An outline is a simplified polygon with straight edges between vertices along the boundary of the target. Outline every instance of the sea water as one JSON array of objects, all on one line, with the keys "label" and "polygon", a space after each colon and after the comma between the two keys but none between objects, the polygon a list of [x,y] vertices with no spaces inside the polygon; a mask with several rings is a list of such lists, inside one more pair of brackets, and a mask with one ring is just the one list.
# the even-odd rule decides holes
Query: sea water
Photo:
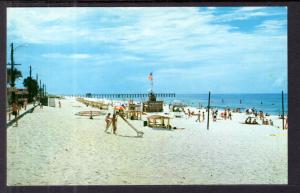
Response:
[{"label": "sea water", "polygon": [[[225,108],[240,108],[243,110],[250,108],[254,108],[259,111],[262,111],[269,114],[276,115],[282,114],[282,97],[281,92],[277,94],[211,94],[210,106],[212,107],[224,109]],[[207,107],[208,103],[208,94],[177,94],[175,98],[167,98],[163,99],[158,97],[157,100],[163,100],[168,103],[172,102],[174,100],[178,100],[185,104],[189,106],[196,107]],[[288,95],[284,93],[284,111],[286,115],[288,112]]]}]

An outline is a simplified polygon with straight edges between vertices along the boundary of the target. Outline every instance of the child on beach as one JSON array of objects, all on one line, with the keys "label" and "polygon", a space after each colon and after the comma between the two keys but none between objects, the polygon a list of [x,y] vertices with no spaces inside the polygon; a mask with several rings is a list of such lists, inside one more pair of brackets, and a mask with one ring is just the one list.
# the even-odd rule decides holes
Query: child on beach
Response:
[{"label": "child on beach", "polygon": [[111,123],[110,113],[108,113],[105,119],[106,125],[105,133],[106,131],[107,133],[108,128],[110,127]]},{"label": "child on beach", "polygon": [[116,125],[117,119],[116,114],[114,113],[111,120],[113,129],[113,134],[116,134],[117,129]]}]

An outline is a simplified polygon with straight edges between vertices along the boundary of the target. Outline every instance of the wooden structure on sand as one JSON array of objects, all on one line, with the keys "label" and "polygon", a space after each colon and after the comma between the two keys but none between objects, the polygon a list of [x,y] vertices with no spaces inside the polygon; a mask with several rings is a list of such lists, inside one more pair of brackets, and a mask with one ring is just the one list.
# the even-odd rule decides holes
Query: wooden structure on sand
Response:
[{"label": "wooden structure on sand", "polygon": [[109,105],[99,101],[98,102],[86,100],[82,98],[77,98],[77,102],[78,101],[88,106],[91,106],[97,108],[101,110],[108,110],[108,107]]},{"label": "wooden structure on sand", "polygon": [[149,100],[143,103],[143,112],[162,112],[163,110],[163,101],[156,101],[156,95],[152,92],[150,92],[149,95]]},{"label": "wooden structure on sand", "polygon": [[154,128],[167,128],[171,129],[170,121],[170,117],[163,116],[159,115],[152,115],[148,117],[147,116],[148,122],[148,126]]},{"label": "wooden structure on sand", "polygon": [[129,110],[125,112],[125,116],[127,119],[136,120],[141,120],[142,116],[142,112],[141,111],[133,110]]}]

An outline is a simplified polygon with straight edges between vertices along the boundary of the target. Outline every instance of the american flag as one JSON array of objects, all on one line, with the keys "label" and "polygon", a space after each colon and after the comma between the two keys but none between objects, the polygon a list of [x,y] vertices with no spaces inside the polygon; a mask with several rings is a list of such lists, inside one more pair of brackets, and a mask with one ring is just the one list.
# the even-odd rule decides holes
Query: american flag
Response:
[{"label": "american flag", "polygon": [[153,79],[153,77],[152,72],[151,72],[148,77],[148,80],[152,81]]}]

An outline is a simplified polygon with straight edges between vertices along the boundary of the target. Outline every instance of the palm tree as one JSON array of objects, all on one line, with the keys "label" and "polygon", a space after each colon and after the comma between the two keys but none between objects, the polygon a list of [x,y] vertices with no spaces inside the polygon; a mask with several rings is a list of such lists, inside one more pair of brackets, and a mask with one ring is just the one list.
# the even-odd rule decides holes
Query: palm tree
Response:
[{"label": "palm tree", "polygon": [[[14,69],[12,73],[10,68],[8,68],[7,71],[7,84],[10,84],[11,87],[15,86],[11,84],[13,83],[11,82],[14,82],[16,80],[22,77],[22,72],[15,68]],[[12,81],[11,79],[13,76],[14,78],[14,80]]]},{"label": "palm tree", "polygon": [[29,102],[32,102],[34,97],[37,97],[39,88],[38,89],[38,84],[36,80],[32,79],[30,76],[28,77],[25,79],[24,78],[23,84],[27,89],[29,93]]}]

